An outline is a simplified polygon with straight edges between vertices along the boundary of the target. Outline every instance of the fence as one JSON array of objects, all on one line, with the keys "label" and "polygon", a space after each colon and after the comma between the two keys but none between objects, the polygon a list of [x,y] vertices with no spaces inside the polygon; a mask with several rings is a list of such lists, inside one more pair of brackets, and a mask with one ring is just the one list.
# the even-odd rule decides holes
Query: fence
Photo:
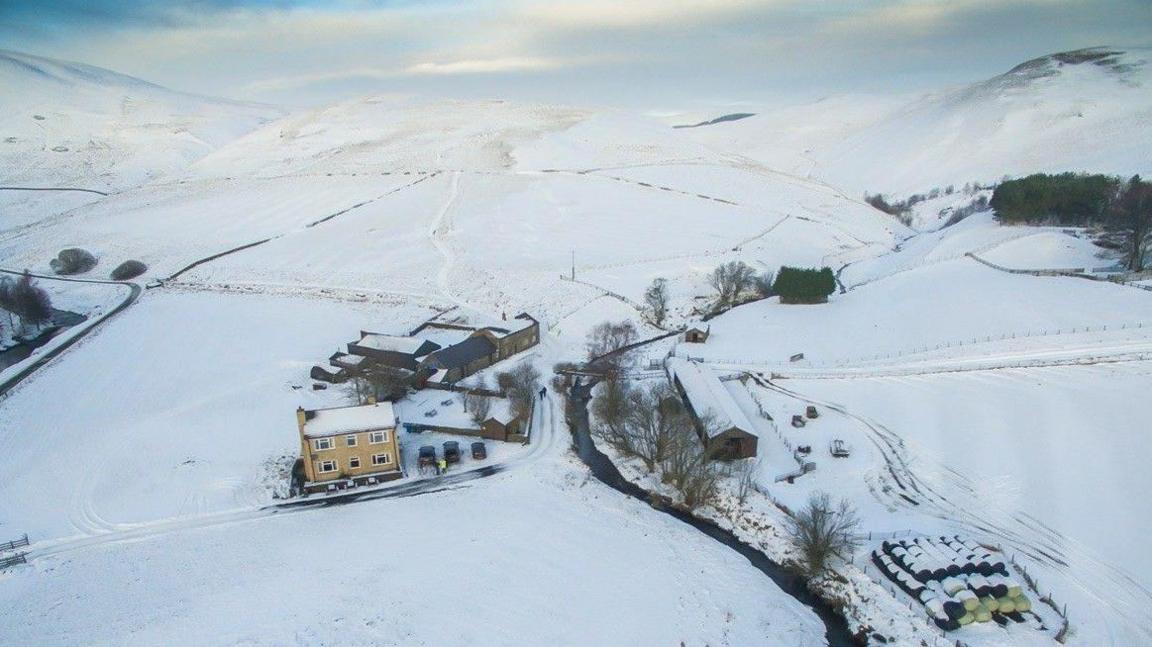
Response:
[{"label": "fence", "polygon": [[13,566],[27,563],[26,558],[26,553],[17,553],[19,554],[4,558],[0,558],[0,570],[4,570]]},{"label": "fence", "polygon": [[11,541],[0,543],[0,553],[29,545],[29,539],[27,534],[24,534],[21,538]]}]

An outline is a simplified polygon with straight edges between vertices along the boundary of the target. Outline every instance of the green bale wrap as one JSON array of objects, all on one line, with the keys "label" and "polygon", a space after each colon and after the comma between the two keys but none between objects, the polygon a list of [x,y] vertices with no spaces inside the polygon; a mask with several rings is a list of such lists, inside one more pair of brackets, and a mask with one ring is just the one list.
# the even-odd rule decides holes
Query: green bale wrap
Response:
[{"label": "green bale wrap", "polygon": [[1003,597],[998,600],[999,610],[1002,613],[1011,613],[1016,611],[1017,607],[1013,599],[1008,597]]},{"label": "green bale wrap", "polygon": [[964,626],[972,623],[976,619],[972,613],[966,613],[956,621],[962,626]]},{"label": "green bale wrap", "polygon": [[991,620],[992,616],[990,611],[981,604],[973,613],[976,622],[987,622]]},{"label": "green bale wrap", "polygon": [[1021,595],[1014,599],[1014,603],[1016,611],[1021,612],[1026,612],[1030,611],[1032,607],[1030,599],[1026,595]]}]

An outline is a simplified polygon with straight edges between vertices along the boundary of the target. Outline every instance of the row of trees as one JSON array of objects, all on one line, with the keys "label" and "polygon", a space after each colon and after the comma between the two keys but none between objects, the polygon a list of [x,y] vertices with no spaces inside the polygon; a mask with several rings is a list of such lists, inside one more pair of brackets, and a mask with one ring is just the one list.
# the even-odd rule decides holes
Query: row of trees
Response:
[{"label": "row of trees", "polygon": [[1102,247],[1117,252],[1130,271],[1144,270],[1149,245],[1152,240],[1152,183],[1142,180],[1138,175],[1126,180],[1114,176],[1065,173],[1056,175],[1037,174],[1015,180],[1006,180],[995,189],[990,204],[996,211],[997,220],[1004,223],[1045,224],[1072,226],[1096,227],[1100,229],[1096,242]]},{"label": "row of trees", "polygon": [[[51,320],[53,311],[50,296],[36,284],[29,272],[25,271],[17,280],[13,281],[7,277],[0,278],[0,309],[6,312],[10,331],[15,332],[19,329],[21,334],[27,334],[30,327],[37,330]],[[19,319],[19,328],[15,324],[14,317]]]},{"label": "row of trees", "polygon": [[[602,383],[600,395],[592,402],[596,423],[593,432],[622,454],[639,459],[651,473],[659,470],[661,480],[679,491],[683,505],[690,509],[713,503],[719,494],[721,481],[730,473],[723,464],[711,461],[696,435],[695,422],[671,387],[664,382],[650,387],[630,387],[625,380],[609,379]],[[700,422],[706,425],[710,422],[706,419]]]},{"label": "row of trees", "polygon": [[[721,311],[736,305],[749,298],[766,298],[774,294],[773,287],[775,277],[772,271],[759,272],[742,261],[731,261],[717,266],[709,276],[709,283],[716,292],[716,301],[713,311]],[[644,293],[644,300],[652,323],[659,327],[663,327],[668,314],[670,299],[667,278],[655,278]]]}]

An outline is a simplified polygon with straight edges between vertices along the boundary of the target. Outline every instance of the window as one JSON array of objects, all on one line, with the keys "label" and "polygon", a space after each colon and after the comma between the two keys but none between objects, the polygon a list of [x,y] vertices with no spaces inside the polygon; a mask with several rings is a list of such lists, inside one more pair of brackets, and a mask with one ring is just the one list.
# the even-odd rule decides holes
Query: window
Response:
[{"label": "window", "polygon": [[391,456],[387,453],[380,453],[372,456],[373,465],[386,465],[392,462]]},{"label": "window", "polygon": [[317,464],[319,473],[329,473],[337,471],[337,460],[325,460],[323,461],[318,461]]},{"label": "window", "polygon": [[333,449],[334,443],[332,438],[318,438],[313,441],[315,451],[320,451]]},{"label": "window", "polygon": [[357,444],[357,436],[353,434],[346,436],[346,445],[349,447],[355,447]]},{"label": "window", "polygon": [[349,458],[349,469],[356,469],[360,468],[360,457],[354,456]]},{"label": "window", "polygon": [[383,443],[388,442],[388,433],[385,429],[385,431],[377,431],[371,432],[370,437],[370,444],[379,444]]}]

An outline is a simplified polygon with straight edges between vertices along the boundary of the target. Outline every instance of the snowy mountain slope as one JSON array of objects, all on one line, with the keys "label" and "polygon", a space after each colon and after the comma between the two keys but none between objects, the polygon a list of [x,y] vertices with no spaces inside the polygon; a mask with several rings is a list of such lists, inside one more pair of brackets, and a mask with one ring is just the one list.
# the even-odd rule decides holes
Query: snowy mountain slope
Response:
[{"label": "snowy mountain slope", "polygon": [[177,172],[223,144],[280,114],[278,109],[180,93],[134,78],[92,66],[0,50],[0,121],[0,185],[72,186],[115,191]]},{"label": "snowy mountain slope", "polygon": [[853,192],[869,191],[905,195],[954,184],[994,181],[1005,175],[1074,170],[1127,174],[1152,172],[1152,87],[1152,49],[1097,48],[1054,54],[1023,63],[1004,74],[968,86],[925,96],[898,106],[882,99],[837,98],[799,109],[765,113],[744,120],[679,131],[715,147],[741,153],[787,171],[811,175]]}]

